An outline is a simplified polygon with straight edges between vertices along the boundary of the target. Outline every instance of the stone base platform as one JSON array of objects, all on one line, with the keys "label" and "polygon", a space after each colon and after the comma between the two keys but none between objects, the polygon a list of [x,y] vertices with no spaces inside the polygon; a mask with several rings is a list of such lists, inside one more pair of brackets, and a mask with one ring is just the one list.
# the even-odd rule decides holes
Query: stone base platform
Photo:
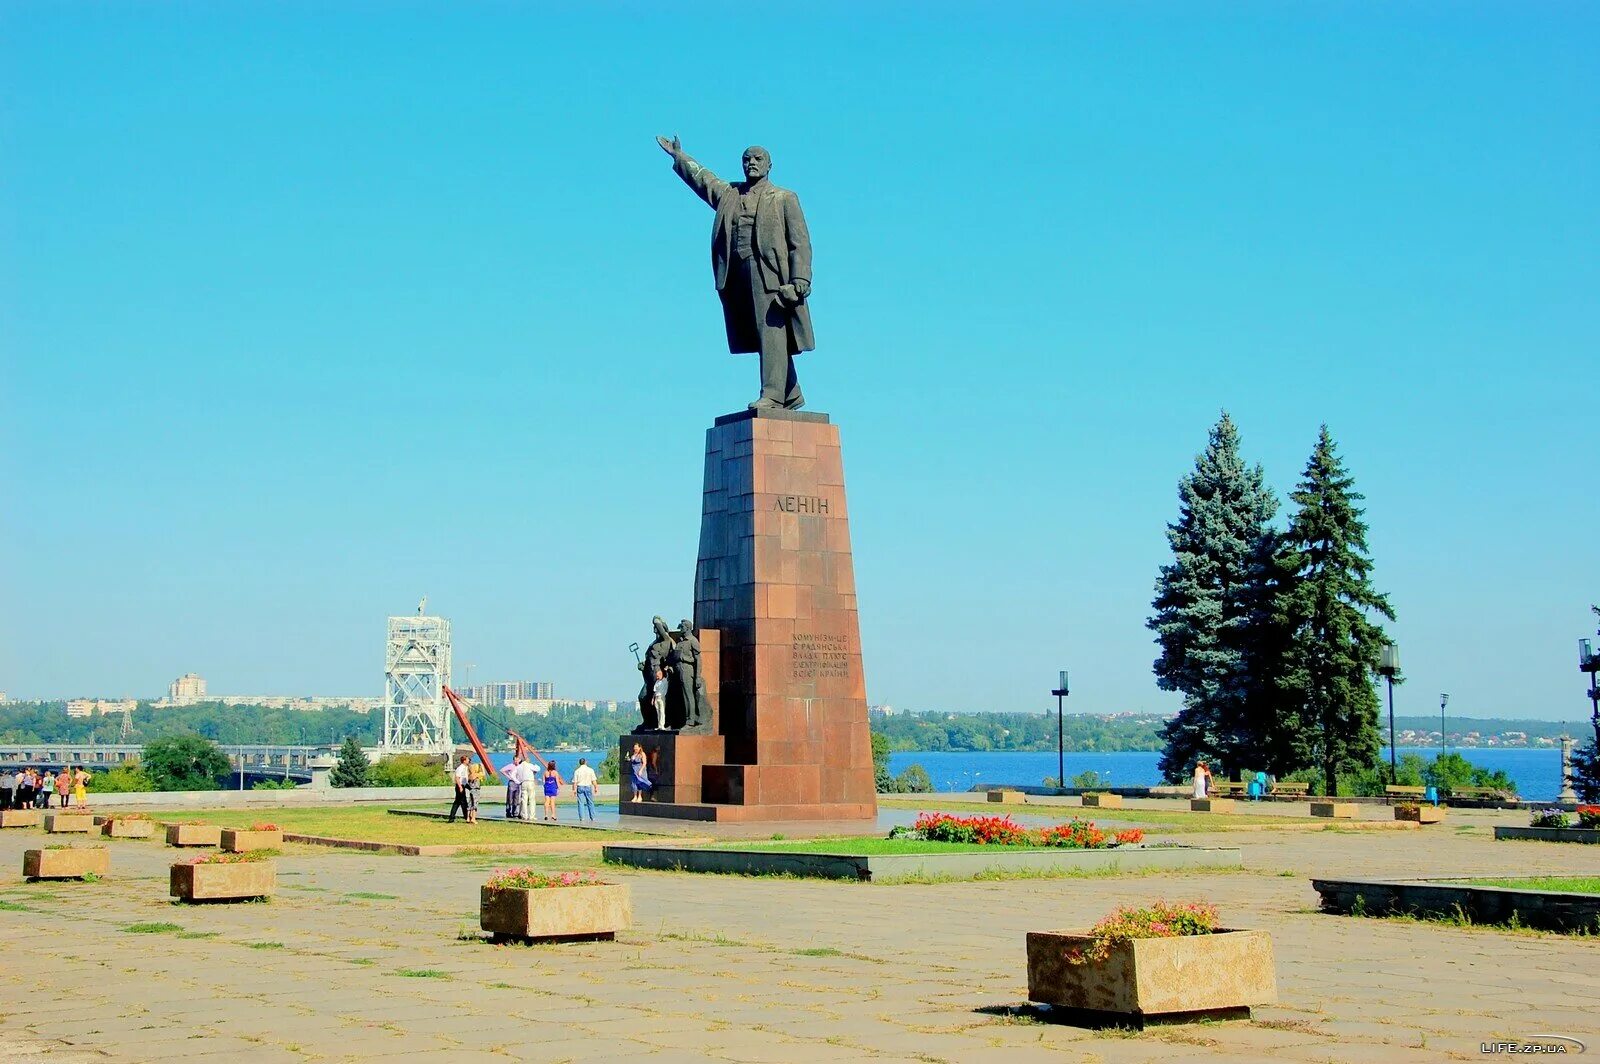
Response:
[{"label": "stone base platform", "polygon": [[619,809],[624,823],[632,817],[700,822],[733,823],[807,821],[851,822],[860,821],[876,824],[876,804],[857,804],[835,803],[751,805],[725,805],[705,803],[676,803],[645,800],[640,802],[624,802]]}]

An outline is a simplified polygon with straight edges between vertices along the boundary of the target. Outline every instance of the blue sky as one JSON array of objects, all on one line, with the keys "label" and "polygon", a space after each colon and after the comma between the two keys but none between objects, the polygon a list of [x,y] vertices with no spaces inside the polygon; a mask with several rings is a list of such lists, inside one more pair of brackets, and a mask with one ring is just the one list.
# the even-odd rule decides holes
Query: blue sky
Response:
[{"label": "blue sky", "polygon": [[706,166],[731,174],[749,142],[772,150],[775,181],[799,192],[814,237],[816,350],[799,365],[808,400],[843,429],[870,700],[923,708],[1044,709],[1057,668],[1071,668],[1077,711],[1174,709],[1150,678],[1149,603],[1181,477],[1224,407],[1280,492],[1291,489],[1325,420],[1366,495],[1378,584],[1393,597],[1406,673],[1400,712],[1433,712],[1440,690],[1463,715],[1586,716],[1574,641],[1595,627],[1595,353],[1600,350],[1595,62],[1600,12],[1581,4],[807,5],[796,13],[696,5],[11,3],[0,9],[0,422],[4,462],[1,688],[18,697],[158,694],[180,672],[199,670],[221,693],[379,693],[384,617],[428,601],[455,624],[458,679],[542,678],[573,697],[624,696],[635,682],[627,644],[691,605],[704,428],[755,395],[754,363],[726,354],[705,252],[711,215],[672,175],[652,136],[675,133]]}]

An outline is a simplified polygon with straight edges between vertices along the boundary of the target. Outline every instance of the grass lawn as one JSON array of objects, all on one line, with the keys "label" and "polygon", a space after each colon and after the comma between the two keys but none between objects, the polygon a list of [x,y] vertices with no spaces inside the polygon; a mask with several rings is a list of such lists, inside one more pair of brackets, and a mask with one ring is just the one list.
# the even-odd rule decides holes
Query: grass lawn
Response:
[{"label": "grass lawn", "polygon": [[359,808],[331,807],[187,811],[151,814],[155,820],[169,822],[193,821],[243,829],[257,823],[273,823],[289,833],[407,845],[459,845],[613,840],[639,838],[637,833],[617,831],[601,833],[586,829],[557,827],[535,828],[485,821],[473,825],[391,815],[383,808]]},{"label": "grass lawn", "polygon": [[1458,881],[1462,884],[1565,893],[1600,894],[1600,877],[1593,876],[1583,877],[1541,876],[1533,877],[1480,878]]},{"label": "grass lawn", "polygon": [[880,798],[880,807],[922,811],[979,812],[997,816],[1014,815],[1037,816],[1065,822],[1075,817],[1099,823],[1132,823],[1157,826],[1162,834],[1171,834],[1225,831],[1232,827],[1252,825],[1282,826],[1317,823],[1326,825],[1328,821],[1306,817],[1251,814],[1222,814],[1140,808],[1103,809],[1054,804],[1004,805],[997,803],[948,800],[932,796],[916,798]]}]

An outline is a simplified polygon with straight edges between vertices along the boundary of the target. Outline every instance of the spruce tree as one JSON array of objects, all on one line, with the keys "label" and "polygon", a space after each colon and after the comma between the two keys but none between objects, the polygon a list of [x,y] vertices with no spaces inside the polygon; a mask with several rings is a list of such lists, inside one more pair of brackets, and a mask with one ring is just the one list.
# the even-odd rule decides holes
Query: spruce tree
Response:
[{"label": "spruce tree", "polygon": [[340,750],[338,762],[330,774],[330,782],[333,787],[364,787],[369,785],[370,764],[359,742],[352,736],[345,739]]},{"label": "spruce tree", "polygon": [[1301,481],[1290,497],[1297,507],[1284,538],[1284,563],[1294,576],[1284,595],[1284,618],[1291,631],[1293,671],[1287,681],[1296,732],[1308,762],[1322,769],[1329,797],[1337,794],[1338,773],[1371,768],[1377,763],[1380,749],[1379,700],[1374,678],[1387,637],[1373,616],[1395,619],[1388,598],[1374,589],[1360,494],[1337,452],[1335,444],[1325,424]]},{"label": "spruce tree", "polygon": [[1253,647],[1275,645],[1266,638],[1275,613],[1276,543],[1270,524],[1278,506],[1259,465],[1247,468],[1239,453],[1239,432],[1224,411],[1192,473],[1179,480],[1179,519],[1167,527],[1174,561],[1162,567],[1148,625],[1156,634],[1160,655],[1153,666],[1159,687],[1183,694],[1184,708],[1162,729],[1166,746],[1159,766],[1167,780],[1187,777],[1197,760],[1216,760],[1222,775],[1261,765],[1262,720],[1269,717],[1261,701],[1274,686],[1261,671],[1272,663],[1272,655],[1257,655]]}]

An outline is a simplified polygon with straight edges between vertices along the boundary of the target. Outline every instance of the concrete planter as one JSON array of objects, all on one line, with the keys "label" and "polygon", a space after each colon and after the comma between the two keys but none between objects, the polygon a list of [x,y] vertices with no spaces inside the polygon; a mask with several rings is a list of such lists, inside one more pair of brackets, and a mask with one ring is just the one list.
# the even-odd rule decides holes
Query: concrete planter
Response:
[{"label": "concrete planter", "polygon": [[1025,804],[1026,796],[1024,792],[1013,790],[992,790],[987,793],[987,800],[991,803],[1016,804]]},{"label": "concrete planter", "polygon": [[151,821],[110,818],[106,818],[101,825],[101,834],[107,837],[116,838],[143,839],[152,837],[154,826]]},{"label": "concrete planter", "polygon": [[1493,924],[1515,920],[1522,925],[1556,931],[1590,930],[1600,922],[1600,895],[1472,885],[1444,880],[1384,881],[1312,879],[1312,884],[1321,897],[1321,910],[1329,913],[1378,916],[1398,914],[1451,917],[1466,916],[1471,922]]},{"label": "concrete planter", "polygon": [[781,850],[745,850],[715,846],[672,846],[654,843],[647,845],[612,844],[602,847],[602,859],[608,863],[641,868],[719,874],[762,875],[774,874],[878,882],[926,879],[973,880],[998,872],[1111,874],[1128,871],[1242,867],[1238,847],[1155,847],[1127,846],[1103,849],[993,847],[991,852],[971,852],[861,855]]},{"label": "concrete planter", "polygon": [[1236,811],[1236,800],[1227,798],[1207,798],[1203,799],[1191,799],[1190,803],[1191,811],[1198,812],[1221,813],[1232,813]]},{"label": "concrete planter", "polygon": [[271,896],[275,890],[277,862],[270,860],[252,862],[203,864],[176,863],[171,866],[169,894],[181,902],[220,901],[239,901]]},{"label": "concrete planter", "polygon": [[1394,820],[1399,821],[1407,821],[1422,824],[1431,824],[1443,822],[1445,810],[1431,805],[1421,805],[1414,809],[1405,809],[1398,806],[1394,808]]},{"label": "concrete planter", "polygon": [[236,853],[267,849],[281,849],[283,845],[282,830],[264,831],[257,831],[241,829],[222,829],[220,835],[221,846],[224,851]]},{"label": "concrete planter", "polygon": [[220,846],[222,828],[215,825],[187,824],[168,824],[166,828],[165,838],[168,845],[180,847],[199,846]]},{"label": "concrete planter", "polygon": [[1529,840],[1556,842],[1600,844],[1600,829],[1590,829],[1570,827],[1563,828],[1494,826],[1494,839]]},{"label": "concrete planter", "polygon": [[89,833],[94,826],[92,815],[85,813],[47,813],[44,817],[44,829],[50,833]]},{"label": "concrete planter", "polygon": [[1108,959],[1077,964],[1068,962],[1069,952],[1090,947],[1092,941],[1087,930],[1032,932],[1027,935],[1029,1000],[1073,1012],[1088,1022],[1130,1022],[1141,1026],[1146,1019],[1173,1019],[1227,1016],[1248,1017],[1250,1007],[1276,1003],[1274,954],[1269,934],[1259,931],[1221,929],[1210,935],[1136,940],[1114,946]]},{"label": "concrete planter", "polygon": [[0,828],[29,827],[38,827],[42,825],[44,820],[44,810],[30,809],[19,810],[9,809],[0,811]]},{"label": "concrete planter", "polygon": [[110,858],[109,850],[102,846],[53,849],[32,849],[24,852],[23,875],[29,879],[66,879],[81,878],[91,874],[103,876],[109,872]]},{"label": "concrete planter", "polygon": [[1355,819],[1357,815],[1357,806],[1353,803],[1326,801],[1314,801],[1310,803],[1310,816],[1317,817],[1343,819]]},{"label": "concrete planter", "polygon": [[497,940],[614,939],[615,933],[631,926],[631,900],[628,886],[621,884],[600,884],[588,886],[512,889],[481,888],[480,926]]},{"label": "concrete planter", "polygon": [[1111,808],[1123,808],[1123,796],[1112,793],[1100,793],[1098,794],[1083,794],[1082,799],[1082,805],[1086,807]]}]

